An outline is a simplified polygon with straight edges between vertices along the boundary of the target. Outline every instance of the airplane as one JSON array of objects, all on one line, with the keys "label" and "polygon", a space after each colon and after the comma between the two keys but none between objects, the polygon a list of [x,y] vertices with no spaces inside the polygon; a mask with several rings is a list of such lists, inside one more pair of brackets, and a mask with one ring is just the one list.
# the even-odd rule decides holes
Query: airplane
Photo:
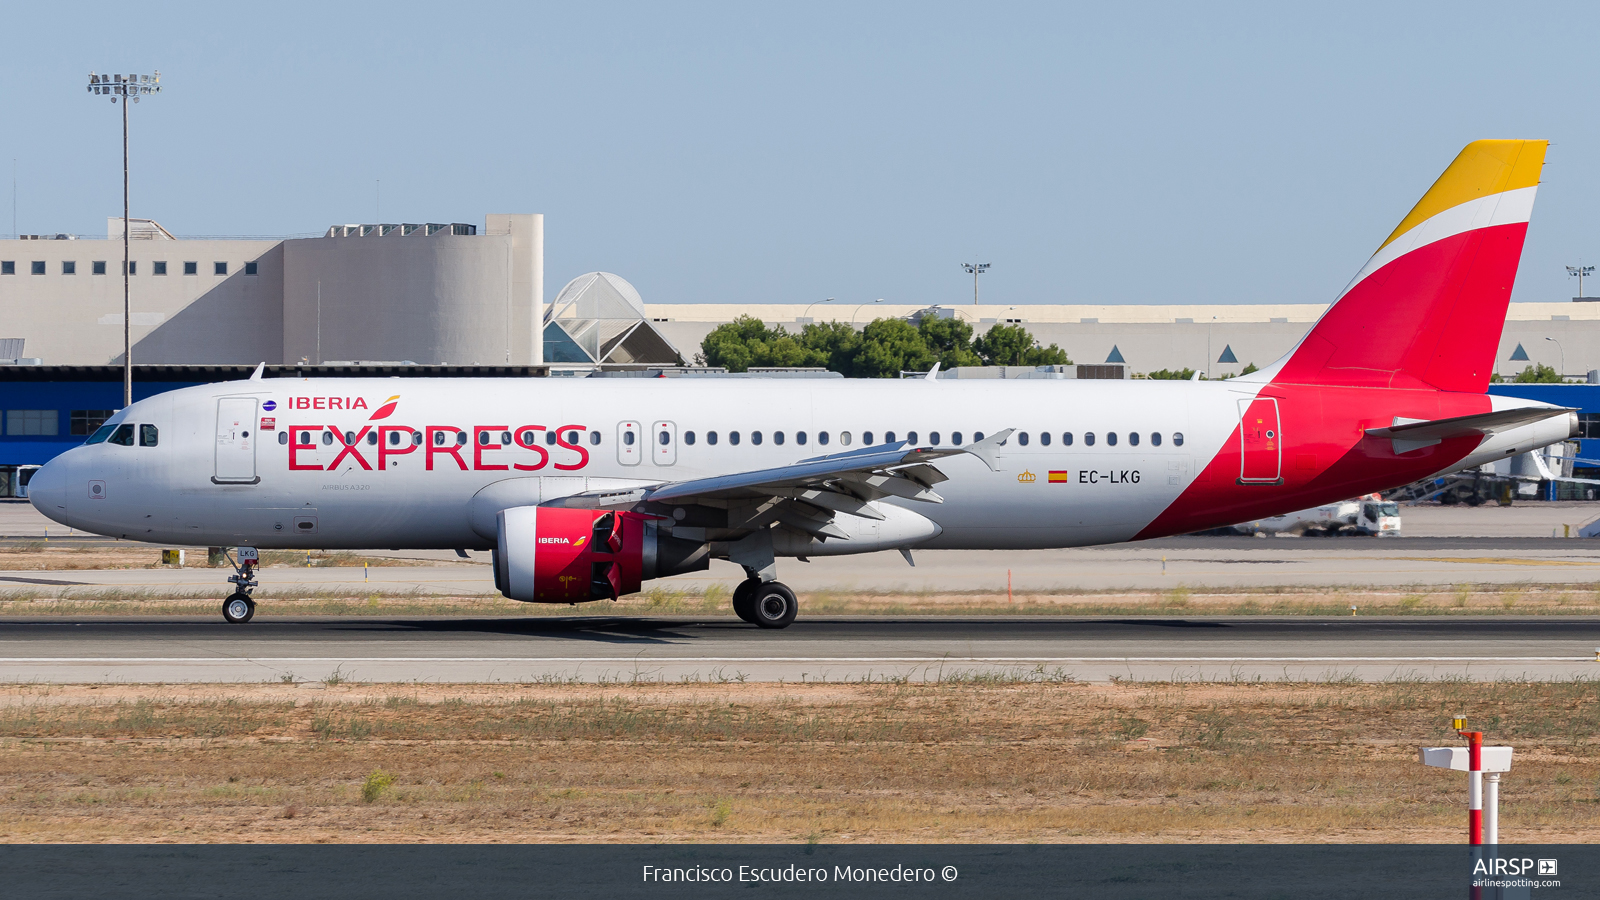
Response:
[{"label": "airplane", "polygon": [[1483,140],[1466,146],[1298,344],[1272,366],[1227,381],[720,379],[263,379],[260,366],[249,380],[179,389],[136,402],[32,476],[29,499],[45,516],[79,530],[132,540],[239,548],[223,618],[243,624],[255,614],[256,548],[489,550],[498,591],[518,601],[573,604],[631,594],[651,579],[707,569],[712,559],[729,560],[747,573],[731,599],[737,616],[765,629],[794,622],[799,601],[777,578],[777,560],[897,550],[914,564],[913,549],[1045,549],[1117,543],[1199,531],[1325,504],[1519,454],[1578,434],[1573,409],[1486,393],[1547,147],[1546,140]]}]

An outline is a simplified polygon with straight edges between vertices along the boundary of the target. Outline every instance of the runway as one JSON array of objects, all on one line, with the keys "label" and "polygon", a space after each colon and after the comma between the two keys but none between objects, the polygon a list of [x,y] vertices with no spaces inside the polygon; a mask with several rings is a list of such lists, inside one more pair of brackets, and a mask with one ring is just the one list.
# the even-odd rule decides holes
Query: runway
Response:
[{"label": "runway", "polygon": [[1443,678],[1560,680],[1600,676],[1600,619],[1493,618],[1301,618],[1033,619],[1017,618],[803,619],[783,632],[764,632],[730,618],[653,618],[574,617],[561,619],[262,619],[240,627],[206,619],[45,619],[0,621],[0,681],[18,683],[296,682],[314,690],[330,680],[392,683],[782,681],[932,680],[995,674],[1048,679],[1170,681],[1372,681]]}]

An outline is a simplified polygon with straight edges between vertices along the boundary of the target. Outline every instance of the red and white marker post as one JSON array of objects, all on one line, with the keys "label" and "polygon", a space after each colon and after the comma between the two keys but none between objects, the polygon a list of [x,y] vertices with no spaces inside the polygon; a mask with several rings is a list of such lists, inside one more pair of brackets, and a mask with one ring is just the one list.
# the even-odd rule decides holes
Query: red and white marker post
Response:
[{"label": "red and white marker post", "polygon": [[[1456,717],[1452,723],[1458,734],[1467,740],[1467,747],[1421,748],[1419,754],[1421,763],[1430,766],[1468,772],[1468,844],[1477,846],[1498,844],[1498,789],[1501,774],[1510,770],[1512,759],[1512,747],[1484,747],[1482,732],[1467,732],[1465,717]],[[1485,796],[1485,776],[1487,776],[1487,796]]]}]

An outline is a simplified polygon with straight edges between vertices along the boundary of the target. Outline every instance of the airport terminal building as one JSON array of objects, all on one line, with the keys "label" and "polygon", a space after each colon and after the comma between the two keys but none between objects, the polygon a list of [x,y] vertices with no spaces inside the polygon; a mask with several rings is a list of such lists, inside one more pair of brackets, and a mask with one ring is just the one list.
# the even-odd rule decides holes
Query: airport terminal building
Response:
[{"label": "airport terminal building", "polygon": [[[1327,308],[1327,304],[1237,305],[959,305],[871,302],[648,304],[622,276],[594,271],[572,279],[548,305],[544,297],[543,216],[491,213],[481,224],[449,223],[336,225],[315,236],[265,239],[179,238],[150,220],[132,220],[130,273],[135,398],[192,384],[244,377],[259,362],[273,367],[271,374],[490,375],[512,377],[586,373],[597,368],[691,365],[706,334],[744,314],[797,331],[812,322],[841,321],[859,328],[877,318],[962,318],[979,334],[996,324],[1021,324],[1040,342],[1062,346],[1077,365],[1050,376],[1137,378],[1150,371],[1192,369],[1217,378],[1267,364],[1287,353]],[[20,467],[39,465],[87,435],[120,405],[123,328],[122,219],[112,218],[104,240],[52,233],[0,241],[0,496],[14,495]],[[1600,302],[1511,303],[1497,356],[1497,372],[1509,378],[1529,365],[1548,365],[1575,381],[1600,381]],[[1600,441],[1600,386],[1497,386],[1497,390],[1584,409],[1585,437]],[[1600,457],[1586,442],[1579,456]]]}]

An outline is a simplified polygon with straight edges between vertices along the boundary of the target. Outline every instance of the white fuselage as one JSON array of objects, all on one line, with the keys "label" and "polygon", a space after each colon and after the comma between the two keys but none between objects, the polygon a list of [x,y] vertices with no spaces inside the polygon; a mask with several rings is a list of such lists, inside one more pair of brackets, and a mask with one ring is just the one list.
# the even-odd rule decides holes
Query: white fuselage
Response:
[{"label": "white fuselage", "polygon": [[[1240,427],[1240,406],[1264,386],[1244,381],[1206,382],[626,378],[622,379],[272,379],[201,386],[160,394],[119,412],[107,425],[155,425],[155,446],[97,443],[71,449],[33,479],[34,503],[53,518],[78,529],[149,542],[303,548],[490,548],[494,534],[473,513],[472,498],[489,485],[518,478],[509,491],[539,500],[612,486],[647,485],[769,468],[891,440],[941,448],[1011,428],[1017,431],[998,452],[996,472],[970,454],[940,459],[942,503],[887,500],[935,521],[938,533],[919,545],[936,548],[1054,548],[1120,542],[1134,537],[1177,499]],[[1542,439],[1531,427],[1489,438],[1463,465]],[[377,421],[371,417],[397,394],[393,411]],[[254,411],[229,423],[221,409]],[[845,542],[830,541],[830,552],[856,552]],[[538,451],[521,444],[530,428]],[[558,428],[562,443],[545,443]]]}]

